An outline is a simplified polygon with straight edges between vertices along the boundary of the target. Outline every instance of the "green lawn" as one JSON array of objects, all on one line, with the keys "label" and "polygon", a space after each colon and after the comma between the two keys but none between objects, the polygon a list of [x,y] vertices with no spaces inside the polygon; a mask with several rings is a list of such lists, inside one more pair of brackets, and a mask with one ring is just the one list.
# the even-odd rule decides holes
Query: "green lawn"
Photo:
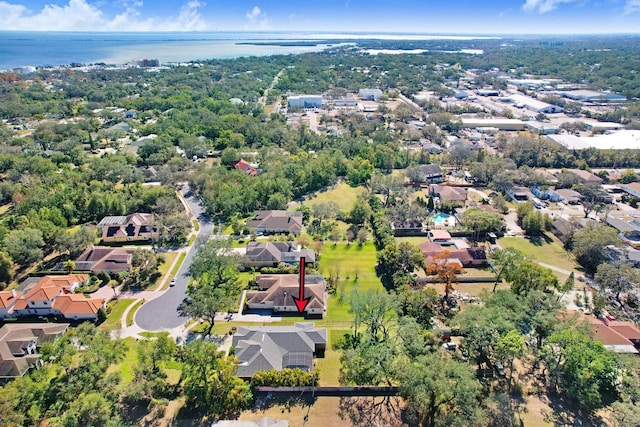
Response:
[{"label": "green lawn", "polygon": [[143,302],[143,300],[138,300],[128,313],[127,315],[126,322],[126,326],[132,326],[134,317],[137,310]]},{"label": "green lawn", "polygon": [[336,203],[342,211],[351,210],[357,197],[365,191],[365,187],[352,187],[345,183],[341,183],[326,191],[321,192],[308,197],[302,204],[311,207],[315,204],[326,203],[331,201]]},{"label": "green lawn", "polygon": [[[178,272],[186,256],[186,252],[181,252],[179,256],[178,260],[176,264],[172,270],[171,273],[172,276],[175,276]],[[175,258],[175,253],[174,256]]]},{"label": "green lawn", "polygon": [[134,299],[119,299],[114,303],[110,303],[111,307],[111,311],[107,319],[100,326],[100,328],[109,329],[109,330],[118,328],[120,326],[120,322],[122,315],[128,306],[134,302]]},{"label": "green lawn", "polygon": [[[320,386],[335,386],[340,385],[339,381],[340,359],[341,351],[338,351],[328,348],[325,353],[325,358],[316,358],[316,368],[319,372],[320,378]],[[333,330],[328,333],[333,334]]]},{"label": "green lawn", "polygon": [[535,241],[520,237],[504,237],[499,240],[499,244],[503,247],[511,247],[520,250],[528,257],[537,261],[551,265],[566,270],[575,270],[579,268],[578,264],[573,260],[571,256],[563,247],[562,243],[554,235],[547,235],[546,237]]},{"label": "green lawn", "polygon": [[337,245],[331,243],[325,244],[321,250],[319,261],[319,271],[324,277],[339,276],[336,293],[329,298],[327,322],[336,322],[350,321],[352,317],[348,312],[349,308],[349,294],[354,290],[376,290],[383,291],[383,287],[375,272],[376,254],[373,244],[369,242],[360,247],[355,243],[348,246],[344,242]]},{"label": "green lawn", "polygon": [[161,273],[163,277],[168,271],[171,265],[175,259],[178,253],[174,251],[170,251],[163,254],[161,255],[164,257],[165,261],[160,265],[158,269],[160,273]]},{"label": "green lawn", "polygon": [[123,360],[120,363],[109,366],[108,373],[119,372],[122,379],[122,388],[126,387],[133,379],[133,370],[137,362],[137,341],[133,338],[129,337],[121,340],[125,347],[124,356]]}]

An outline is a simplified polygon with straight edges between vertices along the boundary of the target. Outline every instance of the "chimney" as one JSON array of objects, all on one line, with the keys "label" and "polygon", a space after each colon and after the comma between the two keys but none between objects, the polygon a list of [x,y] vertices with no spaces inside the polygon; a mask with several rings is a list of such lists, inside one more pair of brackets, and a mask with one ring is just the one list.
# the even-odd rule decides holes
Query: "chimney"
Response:
[{"label": "chimney", "polygon": [[12,298],[17,298],[17,294],[15,289],[12,289],[11,292]]}]

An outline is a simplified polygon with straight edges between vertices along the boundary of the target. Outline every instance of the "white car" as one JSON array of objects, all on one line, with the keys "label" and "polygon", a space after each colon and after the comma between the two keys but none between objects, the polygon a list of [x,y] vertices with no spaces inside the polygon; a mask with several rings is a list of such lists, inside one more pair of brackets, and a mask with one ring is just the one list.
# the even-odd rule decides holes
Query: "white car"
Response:
[{"label": "white car", "polygon": [[174,277],[170,282],[169,286],[171,287],[175,286],[176,282],[176,280]]}]

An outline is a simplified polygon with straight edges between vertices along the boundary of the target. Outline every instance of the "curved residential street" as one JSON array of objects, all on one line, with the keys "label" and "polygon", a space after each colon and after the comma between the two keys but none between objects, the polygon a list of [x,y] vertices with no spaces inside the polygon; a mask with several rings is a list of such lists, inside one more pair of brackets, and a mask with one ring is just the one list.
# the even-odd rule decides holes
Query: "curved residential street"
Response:
[{"label": "curved residential street", "polygon": [[189,193],[190,188],[186,185],[182,192],[193,214],[199,223],[200,227],[195,243],[188,251],[183,263],[175,277],[176,281],[175,286],[169,288],[158,297],[144,303],[136,312],[134,320],[138,327],[147,331],[166,331],[180,326],[186,322],[189,318],[181,316],[178,307],[186,296],[186,289],[190,278],[189,271],[191,264],[200,244],[205,243],[212,232],[214,225],[195,196]]}]

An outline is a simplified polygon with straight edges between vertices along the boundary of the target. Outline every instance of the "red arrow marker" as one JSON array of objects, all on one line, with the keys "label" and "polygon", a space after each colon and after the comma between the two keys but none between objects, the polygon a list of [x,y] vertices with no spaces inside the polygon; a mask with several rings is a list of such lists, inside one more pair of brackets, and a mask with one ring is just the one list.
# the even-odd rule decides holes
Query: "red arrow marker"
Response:
[{"label": "red arrow marker", "polygon": [[303,313],[311,298],[311,297],[304,298],[305,271],[305,257],[300,257],[299,278],[299,299],[292,295],[292,297],[297,307],[300,314]]}]

